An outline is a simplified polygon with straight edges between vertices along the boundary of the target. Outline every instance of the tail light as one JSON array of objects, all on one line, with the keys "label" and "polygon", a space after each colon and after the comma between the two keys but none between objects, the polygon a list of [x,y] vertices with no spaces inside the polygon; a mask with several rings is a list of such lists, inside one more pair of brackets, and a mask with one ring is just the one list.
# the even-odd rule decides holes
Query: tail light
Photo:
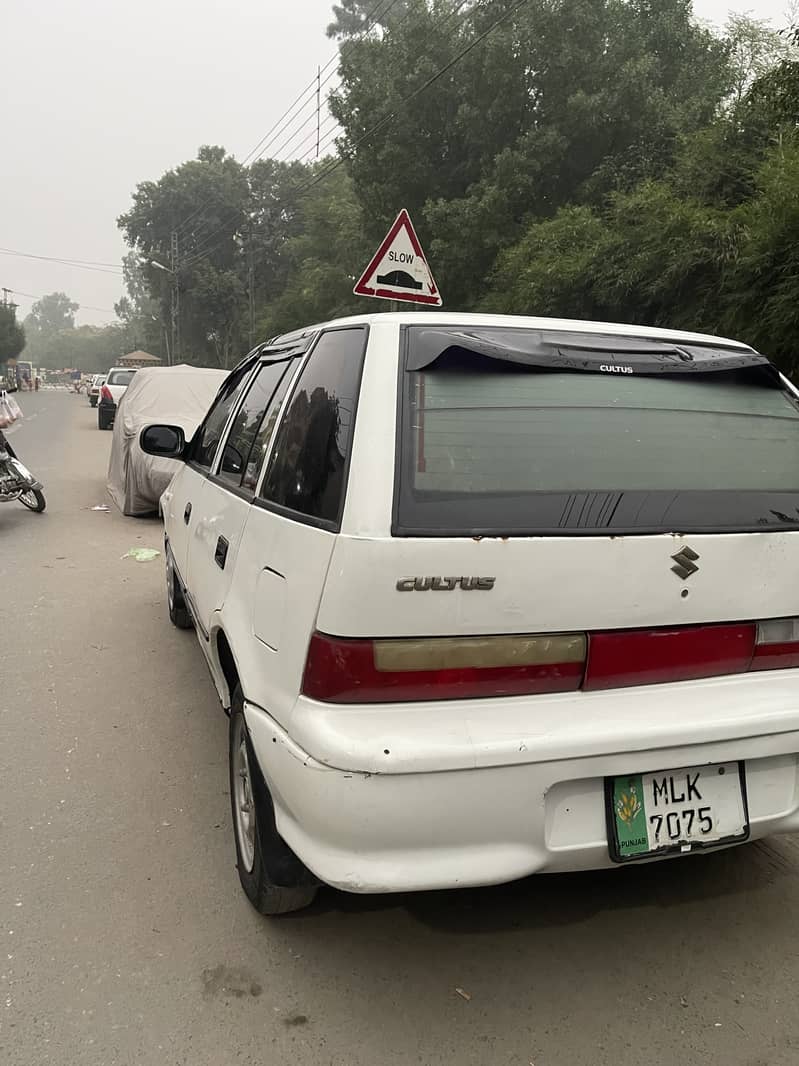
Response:
[{"label": "tail light", "polygon": [[764,621],[758,624],[755,649],[751,669],[756,670],[785,669],[799,667],[799,618]]},{"label": "tail light", "polygon": [[425,700],[513,696],[584,690],[589,691],[665,683],[762,670],[799,668],[799,618],[749,623],[712,625],[657,629],[569,634],[403,639],[361,639],[341,638],[315,632],[311,638],[303,680],[303,694],[318,701],[344,703],[403,702]]},{"label": "tail light", "polygon": [[403,701],[502,696],[579,690],[584,668],[586,641],[584,635],[518,636],[420,639],[416,640],[357,640],[331,637],[316,632],[311,639],[303,682],[303,693],[314,699],[341,703]]},{"label": "tail light", "polygon": [[755,626],[751,624],[738,625],[721,625],[642,631],[603,632],[591,634],[585,680],[583,686],[586,691],[695,679],[709,676],[739,673],[749,669],[755,646]]},{"label": "tail light", "polygon": [[104,384],[101,388],[100,393],[102,399],[108,402],[113,403],[115,402],[112,394],[108,386]]}]

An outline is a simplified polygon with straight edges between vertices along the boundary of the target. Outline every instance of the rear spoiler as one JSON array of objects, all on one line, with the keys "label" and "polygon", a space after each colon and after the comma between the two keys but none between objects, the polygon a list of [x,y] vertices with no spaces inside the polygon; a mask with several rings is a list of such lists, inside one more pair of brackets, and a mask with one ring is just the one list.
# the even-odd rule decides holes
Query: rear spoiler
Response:
[{"label": "rear spoiler", "polygon": [[779,373],[766,357],[744,346],[726,348],[711,344],[679,343],[634,337],[507,328],[464,329],[419,327],[408,326],[409,341],[405,366],[409,372],[427,369],[444,356],[463,352],[505,362],[543,369],[598,373],[631,374],[677,374],[728,371],[754,367],[766,367],[776,386],[782,387]]}]

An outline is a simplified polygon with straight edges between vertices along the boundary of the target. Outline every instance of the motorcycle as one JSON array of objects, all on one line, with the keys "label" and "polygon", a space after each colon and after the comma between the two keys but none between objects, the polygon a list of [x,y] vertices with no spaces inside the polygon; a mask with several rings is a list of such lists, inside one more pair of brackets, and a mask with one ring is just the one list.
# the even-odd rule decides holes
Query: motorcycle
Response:
[{"label": "motorcycle", "polygon": [[[19,460],[14,450],[0,428],[0,503],[18,501],[34,512],[44,512],[46,505],[42,485]],[[0,400],[5,400],[5,394],[0,393]]]}]

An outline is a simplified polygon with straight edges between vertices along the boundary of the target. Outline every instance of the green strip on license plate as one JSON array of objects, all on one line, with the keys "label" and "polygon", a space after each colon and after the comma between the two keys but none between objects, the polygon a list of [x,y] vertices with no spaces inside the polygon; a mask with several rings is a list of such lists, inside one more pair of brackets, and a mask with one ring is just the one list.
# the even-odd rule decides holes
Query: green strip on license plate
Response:
[{"label": "green strip on license plate", "polygon": [[648,852],[650,848],[647,831],[644,801],[642,775],[631,775],[614,779],[612,800],[619,854],[623,858],[630,857]]}]

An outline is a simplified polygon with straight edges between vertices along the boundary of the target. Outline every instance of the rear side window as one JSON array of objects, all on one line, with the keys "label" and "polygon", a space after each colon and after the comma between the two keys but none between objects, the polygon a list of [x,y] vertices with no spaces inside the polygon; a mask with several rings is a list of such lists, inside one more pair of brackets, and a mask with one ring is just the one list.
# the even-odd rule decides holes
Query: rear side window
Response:
[{"label": "rear side window", "polygon": [[222,451],[222,457],[218,473],[219,478],[235,488],[243,485],[250,490],[255,490],[254,472],[251,467],[250,455],[262,421],[274,394],[287,368],[287,361],[264,364],[260,367],[234,417]]},{"label": "rear side window", "polygon": [[275,429],[279,413],[296,368],[296,359],[287,364],[283,364],[286,368],[266,410],[250,450],[241,487],[254,492],[258,481],[264,460],[268,451]]},{"label": "rear side window", "polygon": [[367,328],[349,328],[322,333],[300,375],[279,428],[261,495],[269,503],[296,513],[331,528],[339,524],[343,505],[350,448],[367,335]]},{"label": "rear side window", "polygon": [[[713,370],[697,365],[701,356],[686,358],[683,369],[640,358],[633,369],[610,358],[606,339],[596,366],[585,352],[565,372],[566,357],[529,365],[503,359],[498,345],[487,354],[456,345],[420,369],[404,373],[398,498],[395,507],[395,532],[410,534],[582,534],[616,532],[739,531],[799,527],[799,408],[767,364]],[[407,362],[414,359],[412,337]]]},{"label": "rear side window", "polygon": [[191,451],[191,461],[208,470],[212,466],[220,440],[232,408],[238,399],[248,377],[252,370],[252,363],[247,363],[227,379],[204,421],[195,435]]},{"label": "rear side window", "polygon": [[107,385],[125,386],[129,385],[136,373],[136,369],[127,369],[110,372],[107,381]]}]

